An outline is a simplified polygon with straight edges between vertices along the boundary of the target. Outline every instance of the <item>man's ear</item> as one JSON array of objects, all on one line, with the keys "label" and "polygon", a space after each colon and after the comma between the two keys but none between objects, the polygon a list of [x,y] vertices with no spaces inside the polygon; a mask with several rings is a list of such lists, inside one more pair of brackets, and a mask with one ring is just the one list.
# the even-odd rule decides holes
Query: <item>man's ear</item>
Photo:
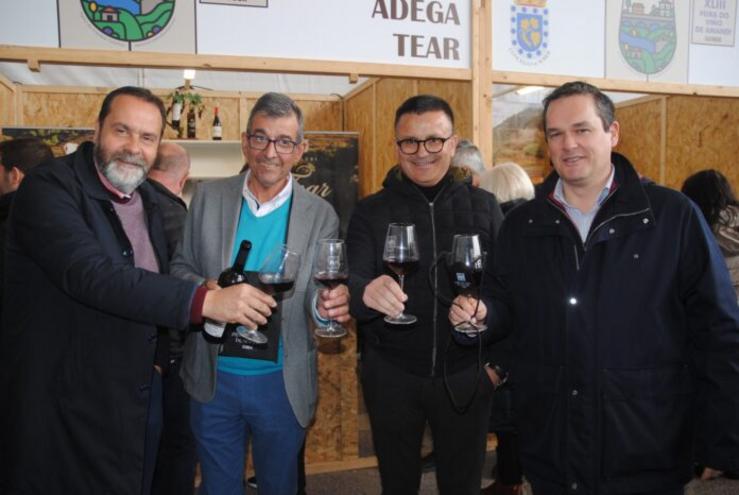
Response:
[{"label": "man's ear", "polygon": [[9,181],[13,189],[17,189],[20,184],[25,176],[24,172],[17,167],[14,166],[9,173]]}]

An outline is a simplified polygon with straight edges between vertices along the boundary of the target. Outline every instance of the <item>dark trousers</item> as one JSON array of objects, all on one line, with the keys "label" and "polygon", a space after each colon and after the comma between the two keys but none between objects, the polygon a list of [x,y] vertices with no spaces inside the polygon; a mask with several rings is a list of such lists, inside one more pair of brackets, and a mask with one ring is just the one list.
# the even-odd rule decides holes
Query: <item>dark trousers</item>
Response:
[{"label": "dark trousers", "polygon": [[195,443],[190,424],[190,399],[184,388],[179,372],[181,359],[171,359],[167,376],[163,380],[163,426],[152,490],[152,495],[192,495],[194,491],[194,484],[195,468],[197,460]]},{"label": "dark trousers", "polygon": [[432,433],[436,465],[437,484],[441,495],[479,495],[489,415],[492,386],[484,371],[479,381],[474,367],[447,377],[458,404],[463,404],[477,386],[476,399],[464,414],[458,413],[452,406],[442,377],[422,377],[410,374],[389,363],[371,349],[366,349],[362,356],[361,378],[365,402],[369,413],[375,452],[378,459],[383,495],[414,495],[418,493],[421,475],[421,445],[424,426],[428,423]]},{"label": "dark trousers", "polygon": [[522,469],[520,459],[518,440],[518,433],[511,431],[496,432],[498,441],[496,449],[497,464],[493,471],[497,471],[497,475],[493,474],[496,481],[504,485],[514,485],[522,483]]}]

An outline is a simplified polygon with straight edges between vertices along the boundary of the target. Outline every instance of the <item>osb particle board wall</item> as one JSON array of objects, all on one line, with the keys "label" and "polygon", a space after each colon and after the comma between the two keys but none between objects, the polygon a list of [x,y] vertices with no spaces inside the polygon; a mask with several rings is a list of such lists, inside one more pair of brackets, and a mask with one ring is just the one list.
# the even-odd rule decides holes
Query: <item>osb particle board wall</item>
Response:
[{"label": "osb particle board wall", "polygon": [[455,115],[455,129],[457,134],[463,138],[470,138],[472,132],[471,99],[471,84],[466,82],[402,79],[377,79],[370,81],[346,98],[345,103],[345,126],[347,131],[356,131],[360,133],[360,196],[364,197],[379,190],[387,172],[397,162],[395,149],[394,118],[397,107],[409,97],[420,94],[434,94],[448,100]]},{"label": "osb particle board wall", "polygon": [[[18,87],[21,112],[18,118],[3,115],[3,122],[8,125],[50,127],[93,127],[101,104],[109,88],[77,88],[37,86],[33,87]],[[204,111],[198,121],[197,132],[198,139],[210,139],[211,125],[213,118],[214,107],[219,106],[219,113],[223,126],[223,140],[236,140],[240,138],[241,131],[245,128],[249,110],[259,95],[242,93],[201,91],[204,104]],[[295,99],[303,111],[306,130],[327,131],[341,130],[342,103],[338,97],[296,95]],[[176,139],[176,132],[170,128],[165,131],[165,139]],[[165,101],[169,91],[165,90],[155,90]]]},{"label": "osb particle board wall", "polygon": [[[731,183],[735,191],[739,191],[739,99],[689,96],[665,96],[663,106],[660,98],[617,109],[617,117],[621,124],[621,143],[617,149],[629,157],[641,173],[659,182],[661,172],[666,186],[679,189],[686,177],[700,170],[711,168],[721,171]],[[663,137],[661,121],[664,117],[665,132]],[[660,162],[660,155],[664,155],[664,163]],[[661,143],[665,144],[662,152]]]}]

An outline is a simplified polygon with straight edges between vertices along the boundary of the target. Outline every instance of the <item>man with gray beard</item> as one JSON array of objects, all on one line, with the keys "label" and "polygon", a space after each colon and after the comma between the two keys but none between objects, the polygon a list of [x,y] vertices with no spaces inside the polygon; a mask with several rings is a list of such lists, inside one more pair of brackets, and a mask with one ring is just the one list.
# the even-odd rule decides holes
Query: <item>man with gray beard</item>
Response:
[{"label": "man with gray beard", "polygon": [[107,94],[98,117],[94,142],[83,143],[75,153],[36,167],[20,185],[8,224],[5,299],[0,345],[0,493],[19,494],[118,493],[149,494],[159,436],[161,412],[161,370],[154,364],[156,351],[167,346],[157,338],[157,327],[181,328],[202,322],[204,317],[248,325],[267,321],[253,309],[255,296],[243,285],[213,291],[167,274],[167,248],[160,208],[151,185],[143,182],[156,157],[165,124],[162,101],[146,89],[125,86]]}]

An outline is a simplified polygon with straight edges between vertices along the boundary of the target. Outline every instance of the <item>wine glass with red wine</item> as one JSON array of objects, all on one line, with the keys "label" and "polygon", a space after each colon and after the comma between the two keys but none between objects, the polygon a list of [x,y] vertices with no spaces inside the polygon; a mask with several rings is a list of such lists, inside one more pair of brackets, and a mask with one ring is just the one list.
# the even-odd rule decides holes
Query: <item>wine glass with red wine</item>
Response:
[{"label": "wine glass with red wine", "polygon": [[[449,267],[452,280],[452,286],[457,294],[476,298],[479,304],[480,289],[484,268],[484,253],[481,248],[479,236],[475,234],[454,235]],[[471,335],[484,331],[488,327],[483,323],[474,323],[467,321],[454,326],[455,330]]]},{"label": "wine glass with red wine", "polygon": [[[383,256],[383,260],[387,267],[397,275],[401,290],[403,290],[405,276],[411,273],[417,269],[419,262],[419,255],[415,232],[415,227],[413,224],[401,223],[391,223],[388,227],[384,247]],[[394,316],[385,316],[384,321],[391,324],[406,325],[415,323],[418,317],[402,312],[398,315]]]},{"label": "wine glass with red wine", "polygon": [[[345,284],[348,279],[348,266],[346,258],[346,249],[344,241],[339,239],[323,239],[319,241],[315,260],[313,276],[316,283],[330,290],[341,284]],[[337,338],[345,336],[347,332],[342,326],[336,323],[333,319],[329,319],[328,327],[318,327],[315,332],[316,336],[330,338]]]}]

